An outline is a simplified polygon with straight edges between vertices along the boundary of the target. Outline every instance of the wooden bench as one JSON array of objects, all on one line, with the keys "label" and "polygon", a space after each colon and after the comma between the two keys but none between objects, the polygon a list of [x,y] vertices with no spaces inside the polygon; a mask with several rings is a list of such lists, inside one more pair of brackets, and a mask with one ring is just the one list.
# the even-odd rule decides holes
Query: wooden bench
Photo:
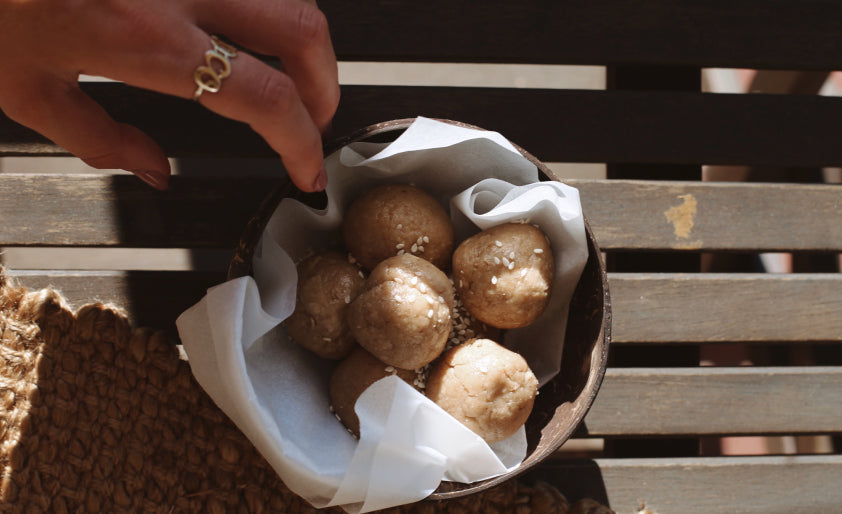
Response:
[{"label": "wooden bench", "polygon": [[[531,89],[527,88],[345,85],[333,132],[336,137],[376,122],[419,115],[458,120],[498,131],[546,163],[607,163],[607,180],[568,180],[580,189],[586,216],[607,259],[613,314],[611,358],[602,389],[574,441],[597,441],[583,452],[562,451],[529,475],[555,484],[570,500],[592,496],[624,514],[647,508],[654,512],[830,512],[842,508],[842,445],[837,437],[827,449],[731,457],[706,449],[723,436],[837,436],[842,430],[842,276],[831,269],[795,274],[758,273],[746,268],[701,274],[703,255],[752,258],[759,252],[785,252],[834,260],[842,248],[842,188],[825,184],[701,182],[702,165],[743,165],[760,168],[809,170],[842,165],[842,98],[783,94],[716,94],[700,92],[703,67],[825,71],[842,68],[842,4],[817,0],[705,1],[501,2],[346,2],[323,0],[320,4],[329,18],[340,61],[576,65],[606,66],[606,90]],[[170,329],[177,315],[225,277],[227,262],[246,223],[277,178],[249,174],[249,160],[223,160],[228,172],[174,176],[169,192],[159,193],[126,175],[0,174],[0,247],[187,248],[204,263],[195,270],[118,271],[10,270],[27,287],[57,286],[72,302],[108,299],[126,307],[136,324]],[[245,126],[219,118],[196,104],[111,83],[89,83],[84,87],[118,119],[136,124],[159,141],[172,157],[272,158],[272,151]],[[0,124],[0,156],[61,155],[63,151],[37,135],[4,119]],[[749,366],[699,366],[713,350],[734,351],[747,348],[757,356]]]}]

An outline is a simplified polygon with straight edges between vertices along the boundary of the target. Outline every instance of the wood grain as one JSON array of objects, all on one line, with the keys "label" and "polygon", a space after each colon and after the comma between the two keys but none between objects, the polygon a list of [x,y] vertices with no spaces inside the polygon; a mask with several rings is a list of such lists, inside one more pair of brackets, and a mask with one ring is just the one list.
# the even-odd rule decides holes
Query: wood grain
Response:
[{"label": "wood grain", "polygon": [[[132,176],[82,175],[0,174],[0,246],[59,246],[198,247],[233,248],[261,201],[281,180],[269,178],[221,178],[173,177],[170,190],[164,193],[152,190]],[[602,250],[757,250],[762,251],[793,250],[842,251],[842,187],[805,185],[569,180],[570,184],[580,189],[583,208]]]},{"label": "wood grain", "polygon": [[[546,162],[608,162],[822,166],[842,166],[842,150],[834,134],[838,119],[842,119],[842,98],[801,95],[735,95],[682,92],[553,90],[531,89],[378,86],[343,86],[341,103],[333,124],[333,134],[339,137],[374,123],[420,115],[458,120],[499,132]],[[214,156],[219,157],[273,157],[277,156],[247,125],[221,118],[193,102],[112,83],[89,83],[84,89],[118,120],[136,125],[160,143],[172,157]],[[31,131],[0,116],[0,155],[62,154],[61,150]]]},{"label": "wood grain", "polygon": [[679,250],[683,249],[728,250],[756,249],[766,251],[787,250],[842,250],[842,188],[819,185],[712,183],[637,181],[588,181],[570,180],[570,184],[580,189],[584,211],[594,229],[601,248],[615,250]]},{"label": "wood grain", "polygon": [[[748,341],[759,342],[840,342],[842,336],[842,274],[793,275],[738,274],[734,275],[699,274],[615,274],[608,274],[613,316],[612,344],[651,342],[668,343]],[[126,307],[136,322],[158,326],[170,325],[182,310],[202,297],[207,287],[225,281],[224,269],[217,272],[91,271],[11,270],[27,287],[38,288],[54,285],[76,304],[98,299],[113,302]],[[180,300],[171,302],[163,300],[175,298]]]},{"label": "wood grain", "polygon": [[610,437],[614,436],[756,434],[829,433],[842,432],[842,398],[838,393],[842,387],[842,367],[743,367],[657,368],[609,368],[597,397],[584,421],[583,432],[593,436]]},{"label": "wood grain", "polygon": [[31,289],[53,288],[59,291],[75,309],[92,302],[110,303],[125,309],[133,325],[174,331],[176,318],[185,310],[200,300],[208,288],[221,283],[225,280],[225,272],[108,271],[38,271],[10,270],[10,275],[22,285]]},{"label": "wood grain", "polygon": [[609,284],[612,301],[613,325],[612,343],[652,342],[808,341],[842,341],[842,274],[609,274]]},{"label": "wood grain", "polygon": [[708,514],[712,513],[777,514],[835,512],[842,503],[842,455],[805,456],[725,457],[721,458],[605,459],[548,462],[526,477],[545,480],[557,486],[571,502],[584,497],[590,497],[607,503],[618,513],[638,512],[645,506],[652,512],[665,513]]}]

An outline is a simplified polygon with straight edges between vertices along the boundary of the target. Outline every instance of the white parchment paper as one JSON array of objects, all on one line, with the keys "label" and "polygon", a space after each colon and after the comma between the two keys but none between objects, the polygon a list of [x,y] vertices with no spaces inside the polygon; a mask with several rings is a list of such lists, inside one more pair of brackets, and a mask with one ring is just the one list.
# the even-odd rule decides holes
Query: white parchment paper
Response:
[{"label": "white parchment paper", "polygon": [[315,210],[289,199],[282,201],[267,225],[253,258],[254,277],[243,277],[211,288],[201,301],[181,315],[176,323],[192,369],[199,383],[251,441],[291,489],[317,507],[341,505],[348,512],[366,512],[417,501],[432,493],[443,479],[470,483],[499,475],[517,467],[526,455],[525,430],[492,447],[396,376],[377,381],[359,398],[356,408],[361,424],[361,438],[357,442],[329,412],[328,381],[334,365],[291,343],[280,323],[294,310],[296,282],[295,262],[335,241],[343,213],[356,196],[373,185],[392,182],[416,184],[450,207],[458,241],[482,229],[509,221],[526,221],[539,225],[549,238],[557,266],[548,309],[529,327],[508,331],[501,343],[523,354],[543,385],[558,372],[570,298],[587,259],[586,235],[577,190],[556,182],[539,182],[537,169],[501,135],[419,118],[392,144],[354,143],[328,157],[328,208]]}]

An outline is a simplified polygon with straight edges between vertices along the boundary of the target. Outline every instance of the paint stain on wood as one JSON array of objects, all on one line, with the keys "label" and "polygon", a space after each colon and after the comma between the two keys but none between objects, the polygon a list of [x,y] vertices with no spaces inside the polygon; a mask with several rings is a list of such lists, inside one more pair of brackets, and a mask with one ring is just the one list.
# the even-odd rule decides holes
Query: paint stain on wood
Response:
[{"label": "paint stain on wood", "polygon": [[697,210],[697,202],[693,195],[689,194],[677,196],[684,201],[681,205],[672,207],[663,213],[669,222],[673,224],[675,236],[682,239],[688,239],[695,224],[695,217]]}]

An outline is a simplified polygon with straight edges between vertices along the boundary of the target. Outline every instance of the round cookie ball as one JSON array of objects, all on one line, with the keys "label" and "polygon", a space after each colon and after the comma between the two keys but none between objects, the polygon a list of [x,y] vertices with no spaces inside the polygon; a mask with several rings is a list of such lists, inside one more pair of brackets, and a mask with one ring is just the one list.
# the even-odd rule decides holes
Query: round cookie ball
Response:
[{"label": "round cookie ball", "polygon": [[330,377],[329,390],[331,406],[335,415],[354,436],[359,436],[359,420],[354,408],[358,397],[372,384],[378,380],[390,375],[396,375],[408,383],[412,385],[416,379],[417,372],[411,370],[401,369],[390,366],[379,360],[361,347],[357,346],[346,359],[339,363]]},{"label": "round cookie ball", "polygon": [[399,368],[414,369],[423,367],[441,354],[451,329],[451,312],[454,302],[453,288],[447,276],[430,262],[410,254],[387,258],[376,266],[366,281],[363,292],[351,303],[348,313],[348,319],[353,336],[359,344],[385,363]]},{"label": "round cookie ball", "polygon": [[448,351],[432,367],[426,383],[426,393],[429,398],[451,415],[490,444],[503,440],[515,433],[526,421],[531,412],[539,383],[523,357],[488,339],[474,339]]},{"label": "round cookie ball", "polygon": [[368,270],[372,270],[382,260],[399,254],[408,253],[424,258],[442,269],[448,268],[454,245],[454,232],[448,213],[432,196],[415,186],[399,184],[378,186],[365,192],[352,203],[343,220],[343,235],[346,246],[357,261]]},{"label": "round cookie ball", "polygon": [[539,317],[546,307],[554,274],[553,254],[546,236],[534,225],[523,223],[506,223],[483,231],[463,241],[456,249],[453,256],[453,272],[454,282],[459,298],[474,317],[488,324],[499,328],[508,329],[526,326]]},{"label": "round cookie ball", "polygon": [[298,277],[295,309],[291,316],[285,320],[284,325],[288,334],[293,341],[324,358],[333,359],[341,359],[348,355],[355,344],[346,319],[346,313],[350,304],[363,289],[365,281],[359,269],[340,254],[331,252],[311,257],[300,262],[297,267]]}]

